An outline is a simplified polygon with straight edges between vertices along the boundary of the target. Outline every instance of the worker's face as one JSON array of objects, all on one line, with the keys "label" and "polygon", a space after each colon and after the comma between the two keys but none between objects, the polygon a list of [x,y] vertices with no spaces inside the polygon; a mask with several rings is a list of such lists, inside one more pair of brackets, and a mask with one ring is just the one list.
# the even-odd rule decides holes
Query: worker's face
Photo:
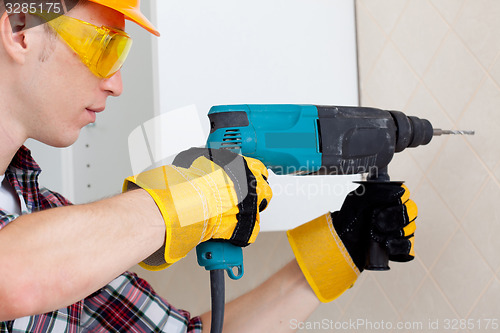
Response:
[{"label": "worker's face", "polygon": [[[24,81],[26,98],[29,103],[26,107],[30,113],[26,117],[30,123],[29,136],[37,140],[56,147],[62,147],[70,145],[78,138],[81,128],[95,121],[97,113],[104,110],[108,96],[119,96],[122,92],[122,83],[120,71],[108,79],[99,78],[93,74],[67,44],[58,37],[45,33],[45,44],[40,47],[38,59],[34,59],[26,65],[31,67],[30,72],[25,74],[28,79]],[[124,18],[122,14],[103,6],[90,2],[86,6],[74,8],[68,15],[98,26],[108,26],[124,30]]]}]

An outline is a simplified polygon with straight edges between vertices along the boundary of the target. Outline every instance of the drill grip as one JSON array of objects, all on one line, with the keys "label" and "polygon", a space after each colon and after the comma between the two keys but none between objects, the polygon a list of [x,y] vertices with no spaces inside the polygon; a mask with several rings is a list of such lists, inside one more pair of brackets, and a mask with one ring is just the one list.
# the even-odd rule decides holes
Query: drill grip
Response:
[{"label": "drill grip", "polygon": [[[381,271],[385,271],[390,269],[389,264],[388,266],[389,260],[387,249],[385,245],[378,242],[371,238],[370,238],[368,250],[367,251],[365,268],[366,270]],[[388,172],[387,167],[377,169],[372,169],[367,179],[367,183],[380,182],[390,182],[390,178]]]},{"label": "drill grip", "polygon": [[370,238],[370,241],[367,256],[367,260],[365,266],[365,270],[381,271],[385,271],[390,269],[388,262],[389,261],[388,256],[387,250],[384,245]]}]

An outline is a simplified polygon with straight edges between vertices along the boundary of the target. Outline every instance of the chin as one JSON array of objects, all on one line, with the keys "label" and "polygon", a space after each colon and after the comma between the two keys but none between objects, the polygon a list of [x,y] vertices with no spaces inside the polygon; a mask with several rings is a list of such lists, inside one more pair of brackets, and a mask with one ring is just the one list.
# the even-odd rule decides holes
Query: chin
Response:
[{"label": "chin", "polygon": [[71,137],[65,138],[65,139],[58,142],[54,147],[61,148],[65,148],[70,146],[74,144],[78,138],[79,136],[79,132],[75,137]]},{"label": "chin", "polygon": [[79,136],[80,132],[80,130],[76,131],[71,131],[67,130],[62,134],[56,137],[42,138],[41,139],[35,138],[34,139],[39,141],[50,146],[57,148],[66,148],[70,146],[75,143]]}]

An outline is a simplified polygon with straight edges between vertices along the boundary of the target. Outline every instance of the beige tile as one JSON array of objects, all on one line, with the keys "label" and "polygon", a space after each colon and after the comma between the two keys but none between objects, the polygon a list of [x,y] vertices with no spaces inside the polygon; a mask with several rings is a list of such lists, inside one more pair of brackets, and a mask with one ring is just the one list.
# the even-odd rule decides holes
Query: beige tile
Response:
[{"label": "beige tile", "polygon": [[437,320],[438,328],[443,328],[443,320],[448,319],[457,318],[458,316],[448,302],[438,286],[429,278],[426,278],[422,286],[411,300],[408,307],[404,311],[402,318],[404,322],[411,322],[420,323],[423,329],[414,331],[432,332],[430,331],[440,332],[440,330],[432,330],[434,324]]},{"label": "beige tile", "polygon": [[344,311],[349,307],[353,300],[356,296],[359,291],[360,293],[362,289],[363,291],[363,286],[367,278],[370,274],[368,273],[369,274],[362,273],[358,278],[353,287],[349,289],[340,296],[334,301],[339,307],[341,309]]},{"label": "beige tile", "polygon": [[256,287],[294,258],[293,253],[289,245],[285,232],[267,232],[260,233],[255,243],[243,249],[244,269],[244,276],[239,280],[234,280],[226,279],[226,299],[229,301],[247,292]]},{"label": "beige tile", "polygon": [[500,253],[500,243],[497,235],[500,235],[500,205],[497,204],[500,202],[500,187],[493,180],[489,180],[479,196],[473,204],[469,212],[465,217],[462,222],[464,229],[472,240],[475,245],[480,251],[483,256],[495,271],[500,267],[500,258],[498,254]]},{"label": "beige tile", "polygon": [[358,8],[361,5],[368,9],[371,14],[375,19],[386,34],[390,33],[396,24],[399,19],[401,14],[405,7],[407,0],[357,0]]},{"label": "beige tile", "polygon": [[[258,259],[259,262],[264,263],[263,268],[268,272],[272,272],[276,271],[281,267],[282,267],[294,258],[293,252],[291,248],[285,231],[280,232],[264,232],[259,235],[264,240],[269,244],[270,250],[269,252],[257,252],[257,254],[253,256]],[[256,247],[252,246],[257,251],[259,251],[262,246],[259,242]],[[305,223],[309,221],[303,221]],[[272,243],[273,247],[270,247]]]},{"label": "beige tile", "polygon": [[438,259],[445,246],[454,234],[458,226],[458,222],[437,194],[435,189],[429,185],[428,181],[424,181],[416,192],[412,192],[411,197],[416,203],[418,208],[417,227],[415,234],[415,249],[416,257],[421,260],[426,267],[430,268]]},{"label": "beige tile", "polygon": [[455,235],[436,265],[431,272],[441,289],[454,307],[461,318],[465,318],[484,289],[493,276],[493,273],[479,254],[477,250],[460,229]]},{"label": "beige tile", "polygon": [[[335,302],[321,304],[317,310],[303,323],[303,329],[297,330],[297,333],[301,333],[320,332],[330,331],[331,327],[335,328],[335,324],[339,321],[340,316],[342,315],[342,311]],[[316,329],[313,328],[316,327]]]},{"label": "beige tile", "polygon": [[449,33],[439,49],[437,54],[424,77],[424,81],[431,93],[453,120],[457,119],[473,96],[484,75],[482,68],[474,57],[454,33]]},{"label": "beige tile", "polygon": [[463,9],[454,24],[454,28],[457,33],[464,41],[467,46],[487,69],[492,65],[500,49],[500,39],[497,32],[500,31],[500,22],[498,19],[500,16],[500,2],[496,0],[466,0]]},{"label": "beige tile", "polygon": [[396,153],[393,159],[390,163],[388,169],[391,180],[396,181],[404,181],[407,186],[411,189],[416,189],[424,176],[418,167],[415,167],[415,163],[414,160],[407,150],[399,153]]},{"label": "beige tile", "polygon": [[496,167],[494,171],[494,175],[496,176],[498,182],[500,182],[500,162]]},{"label": "beige tile", "polygon": [[489,72],[496,83],[497,86],[500,86],[500,52],[499,54],[496,61],[489,71]]},{"label": "beige tile", "polygon": [[451,24],[455,21],[465,1],[466,0],[430,0],[430,3],[435,6],[440,13],[447,22]]},{"label": "beige tile", "polygon": [[444,139],[446,144],[427,173],[427,177],[430,182],[444,202],[443,209],[449,208],[454,215],[459,219],[463,218],[472,201],[477,195],[482,185],[487,178],[486,172],[482,165],[467,145],[462,137],[452,136]]},{"label": "beige tile", "polygon": [[[490,285],[485,292],[473,310],[468,317],[473,320],[476,331],[484,330],[488,329],[492,331],[492,321],[488,322],[488,318],[489,319],[496,319],[497,324],[500,324],[499,312],[500,306],[500,283],[498,279],[494,279]],[[487,328],[488,323],[491,325]]]},{"label": "beige tile", "polygon": [[173,305],[189,311],[194,315],[198,315],[210,309],[210,292],[209,273],[197,264],[196,255],[195,251],[191,251],[188,256],[181,261],[173,265],[170,269],[174,269],[172,277],[167,285],[164,293],[169,301],[171,300]]},{"label": "beige tile", "polygon": [[372,277],[376,279],[397,310],[397,311],[401,311],[405,308],[418,287],[419,287],[426,275],[425,269],[417,259],[410,262],[404,263],[389,262],[391,269],[386,272],[372,272]]},{"label": "beige tile", "polygon": [[492,170],[500,160],[500,151],[499,147],[500,135],[500,90],[491,79],[487,78],[481,86],[471,103],[468,107],[459,123],[459,127],[468,129],[472,129],[476,131],[476,135],[465,137],[484,163]]},{"label": "beige tile", "polygon": [[357,31],[359,75],[361,83],[367,78],[373,67],[384,45],[387,41],[386,35],[367,10],[363,5],[359,5],[356,12],[357,20]]},{"label": "beige tile", "polygon": [[[471,318],[492,312],[498,316],[498,279],[500,272],[497,259],[490,254],[499,252],[489,235],[498,233],[491,221],[498,221],[495,208],[499,196],[495,187],[500,185],[500,156],[497,149],[491,148],[498,141],[497,116],[489,114],[488,108],[495,111],[499,103],[496,96],[500,88],[500,41],[496,33],[500,24],[496,8],[500,6],[500,2],[493,0],[486,1],[466,0],[387,1],[357,0],[365,11],[358,19],[369,16],[371,22],[364,27],[375,24],[391,37],[391,42],[385,45],[378,57],[373,54],[365,55],[366,65],[373,66],[368,60],[376,62],[369,77],[361,76],[362,102],[376,107],[398,109],[408,114],[429,119],[436,127],[473,129],[484,132],[481,138],[435,137],[429,145],[408,150],[395,157],[389,171],[395,177],[408,179],[413,198],[419,207],[418,227],[416,237],[417,263],[432,269],[430,278],[425,280],[415,294],[405,289],[402,294],[410,296],[402,318],[406,320],[442,320],[448,318]],[[341,318],[353,318],[350,314],[368,288],[373,286],[375,280],[388,304],[393,304],[398,312],[406,299],[388,291],[393,281],[394,288],[404,288],[404,282],[382,279],[369,273],[361,283],[339,300],[339,306],[349,311]],[[435,51],[435,46],[442,27],[437,27],[436,34],[431,36],[433,24],[423,25],[411,16],[418,12],[428,14],[421,16],[422,21],[437,14],[455,29],[448,32]],[[385,307],[363,310],[374,317],[384,318]],[[401,275],[409,279],[413,268],[407,268],[401,264]],[[360,48],[360,61],[364,60],[361,52],[370,52],[370,48]],[[497,277],[492,284],[492,266],[496,269]],[[414,45],[420,45],[424,50],[410,51]],[[486,80],[485,65],[492,80]],[[488,169],[492,172],[495,178],[488,179]],[[417,270],[415,280],[423,281],[418,277],[422,271]],[[459,218],[464,223],[463,231],[459,225]],[[430,65],[425,64],[430,53]],[[423,78],[418,80],[423,67]],[[383,43],[371,40],[363,42]]]},{"label": "beige tile", "polygon": [[359,83],[360,89],[360,105],[363,106],[371,106],[375,105],[375,103],[371,98],[368,94],[367,96],[366,90],[364,86],[366,81],[364,81]]},{"label": "beige tile", "polygon": [[388,43],[384,48],[374,68],[366,82],[365,86],[365,93],[368,94],[375,104],[374,106],[387,109],[402,110],[405,106],[416,88],[418,83],[418,79],[401,55],[396,49],[392,43]]},{"label": "beige tile", "polygon": [[[360,324],[357,330],[346,330],[346,332],[373,332],[374,329],[367,326],[369,323],[393,321],[398,315],[393,306],[389,301],[387,296],[383,292],[378,285],[371,274],[367,274],[364,283],[345,311],[340,320],[345,322],[361,320],[365,322],[364,326]],[[376,272],[375,274],[380,274],[380,272]]]},{"label": "beige tile", "polygon": [[394,42],[411,66],[420,77],[424,72],[449,29],[449,27],[435,8],[426,1],[418,0],[410,0],[393,32],[391,37]]},{"label": "beige tile", "polygon": [[[420,84],[418,88],[405,109],[405,113],[409,116],[416,116],[430,121],[434,128],[450,129],[453,128],[453,124],[449,119],[424,85]],[[407,148],[403,153],[409,152],[416,163],[420,166],[421,170],[426,171],[437,156],[444,145],[445,141],[442,137],[434,137],[428,145],[416,147],[417,148]]]}]

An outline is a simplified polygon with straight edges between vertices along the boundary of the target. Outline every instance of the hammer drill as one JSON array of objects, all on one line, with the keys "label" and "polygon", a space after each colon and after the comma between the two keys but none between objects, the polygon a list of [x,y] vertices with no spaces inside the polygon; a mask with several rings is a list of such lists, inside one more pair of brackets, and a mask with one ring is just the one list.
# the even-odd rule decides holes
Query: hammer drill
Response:
[{"label": "hammer drill", "polygon": [[[257,159],[278,175],[292,174],[299,175],[339,175],[368,173],[367,182],[389,182],[390,178],[387,172],[387,167],[395,154],[409,147],[415,147],[428,144],[434,136],[446,134],[460,134],[473,135],[474,131],[459,131],[435,129],[428,120],[406,115],[398,111],[389,111],[365,107],[299,105],[286,104],[278,105],[248,105],[225,105],[212,107],[208,115],[211,127],[210,134],[207,141],[207,148],[228,149],[243,155]],[[233,279],[241,277],[243,271],[241,249],[237,249],[229,243],[215,243],[210,241],[197,246],[198,262],[212,272],[219,271],[217,286],[223,285],[223,268]],[[369,246],[365,270],[389,270],[387,250],[378,242],[372,241]],[[223,296],[219,298],[218,310],[223,309]],[[239,273],[235,278],[232,272],[232,268],[237,268]],[[221,330],[223,318],[217,320]]]},{"label": "hammer drill", "polygon": [[[445,134],[475,134],[471,131],[454,131],[435,129],[428,120],[406,115],[398,111],[389,111],[366,107],[299,105],[290,104],[274,105],[248,105],[225,105],[212,107],[208,115],[210,120],[211,130],[207,142],[207,147],[229,149],[246,156],[258,159],[277,175],[291,174],[304,175],[338,175],[368,173],[367,182],[390,181],[386,168],[395,154],[409,147],[415,147],[428,144],[434,136]],[[373,248],[368,255],[366,270],[389,270],[387,257],[382,249]]]}]

